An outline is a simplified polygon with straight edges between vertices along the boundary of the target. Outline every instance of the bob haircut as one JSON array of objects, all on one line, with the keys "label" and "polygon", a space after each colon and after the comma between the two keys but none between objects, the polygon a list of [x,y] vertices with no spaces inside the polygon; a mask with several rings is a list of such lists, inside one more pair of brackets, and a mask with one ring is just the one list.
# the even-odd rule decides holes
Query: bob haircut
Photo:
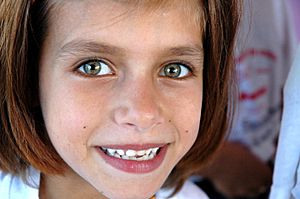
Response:
[{"label": "bob haircut", "polygon": [[[64,174],[65,163],[55,150],[50,141],[45,128],[39,104],[38,81],[38,64],[40,49],[47,32],[47,26],[52,8],[48,0],[36,0],[33,4],[33,0],[2,0],[0,4],[0,97],[1,104],[0,109],[1,113],[0,128],[0,170],[26,178],[28,167],[32,166],[44,173],[53,174]],[[166,187],[174,187],[179,190],[188,176],[195,172],[204,164],[218,147],[226,134],[231,122],[233,102],[235,97],[233,51],[235,36],[239,18],[240,5],[237,0],[199,0],[202,12],[201,27],[203,31],[202,39],[204,52],[203,91],[203,101],[199,133],[195,143],[190,150],[174,168],[164,185]],[[162,2],[158,0],[152,2]]]}]

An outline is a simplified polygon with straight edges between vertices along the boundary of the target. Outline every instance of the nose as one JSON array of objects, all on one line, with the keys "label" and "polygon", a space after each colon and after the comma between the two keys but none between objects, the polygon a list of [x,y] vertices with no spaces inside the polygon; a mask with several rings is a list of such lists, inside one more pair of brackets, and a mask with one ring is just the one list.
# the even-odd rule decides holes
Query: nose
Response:
[{"label": "nose", "polygon": [[119,125],[123,127],[128,128],[135,131],[142,132],[146,131],[162,123],[163,123],[162,111],[160,101],[159,93],[150,82],[146,83],[148,82],[141,80],[143,81],[136,81],[127,86],[119,92],[118,102],[119,102],[113,112],[114,121]]}]

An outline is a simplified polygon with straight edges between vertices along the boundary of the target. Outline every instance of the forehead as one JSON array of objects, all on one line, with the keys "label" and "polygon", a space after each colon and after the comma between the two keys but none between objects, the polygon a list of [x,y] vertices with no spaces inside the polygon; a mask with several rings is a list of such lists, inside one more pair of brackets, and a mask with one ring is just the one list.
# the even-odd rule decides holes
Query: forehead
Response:
[{"label": "forehead", "polygon": [[[48,30],[45,39],[45,43],[49,51],[56,51],[66,44],[78,39],[99,41],[112,44],[128,49],[134,49],[137,51],[147,52],[146,49],[157,49],[168,48],[171,46],[197,45],[202,46],[201,40],[202,26],[200,20],[201,14],[200,5],[194,6],[199,1],[189,0],[180,0],[164,1],[152,0],[145,1],[141,0],[137,1],[119,0],[86,0],[82,1],[76,0],[63,0],[65,1],[52,0],[50,6],[51,6]],[[138,40],[144,42],[135,42]]]},{"label": "forehead", "polygon": [[197,0],[83,0],[85,1],[79,0],[49,0],[50,5],[56,4],[62,6],[60,5],[71,3],[89,3],[87,4],[94,3],[101,4],[111,3],[116,5],[117,4],[125,6],[130,6],[147,8],[151,10],[151,9],[155,9],[163,7],[174,6],[179,7],[183,7],[191,9],[195,9],[196,6],[200,6],[201,1]]},{"label": "forehead", "polygon": [[80,8],[83,10],[82,15],[86,13],[93,12],[93,8],[101,6],[103,8],[94,14],[99,14],[107,12],[110,12],[112,16],[112,20],[132,15],[149,14],[149,15],[164,11],[165,13],[169,10],[180,9],[182,14],[182,18],[187,18],[189,22],[194,23],[202,31],[204,23],[204,17],[202,8],[201,1],[197,0],[83,0],[50,0],[48,7],[52,8],[50,14],[50,18],[59,18],[58,12],[59,13],[73,12],[75,8]]}]

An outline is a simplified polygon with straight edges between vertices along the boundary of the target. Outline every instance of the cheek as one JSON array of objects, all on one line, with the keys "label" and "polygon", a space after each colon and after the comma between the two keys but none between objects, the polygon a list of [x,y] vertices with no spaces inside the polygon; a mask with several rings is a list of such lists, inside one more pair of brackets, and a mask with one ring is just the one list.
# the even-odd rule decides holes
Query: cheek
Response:
[{"label": "cheek", "polygon": [[[50,138],[54,146],[60,155],[64,157],[64,154],[82,154],[86,144],[88,135],[85,130],[89,124],[86,123],[82,114],[78,109],[77,103],[73,102],[68,102],[68,103],[64,100],[56,103],[49,103],[50,106],[43,112],[45,119],[46,128]],[[65,99],[69,98],[66,95],[64,98]],[[77,107],[77,109],[73,108]]]},{"label": "cheek", "polygon": [[191,106],[193,107],[188,111],[187,109],[185,112],[185,118],[184,116],[181,122],[181,124],[182,126],[180,130],[180,135],[183,145],[184,151],[187,152],[191,147],[194,143],[197,137],[199,129],[201,113],[201,104],[199,100],[198,103],[195,103],[195,106]]},{"label": "cheek", "polygon": [[[54,87],[47,89],[41,93],[41,97],[43,114],[48,134],[54,146],[63,159],[67,161],[71,158],[80,158],[81,160],[85,158],[88,151],[88,144],[89,140],[93,134],[95,126],[101,118],[96,108],[102,103],[103,99],[84,92],[76,84],[70,85],[66,82]],[[96,106],[94,99],[97,99],[98,106]]]},{"label": "cheek", "polygon": [[176,102],[173,107],[178,107],[173,109],[172,115],[174,116],[171,122],[175,125],[178,131],[178,149],[179,159],[183,157],[187,151],[191,148],[195,141],[197,137],[200,123],[201,116],[202,98],[202,87],[198,85],[199,86],[194,86],[194,88],[187,91],[180,96],[185,96],[179,98]]}]

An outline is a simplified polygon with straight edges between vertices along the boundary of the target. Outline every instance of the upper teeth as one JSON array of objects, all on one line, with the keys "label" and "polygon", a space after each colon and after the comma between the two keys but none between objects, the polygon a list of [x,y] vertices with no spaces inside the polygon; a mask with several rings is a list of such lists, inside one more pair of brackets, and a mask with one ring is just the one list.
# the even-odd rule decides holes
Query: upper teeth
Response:
[{"label": "upper teeth", "polygon": [[157,154],[157,152],[159,149],[159,147],[146,149],[147,150],[138,150],[138,151],[130,149],[129,150],[115,149],[114,149],[102,147],[101,148],[107,155],[112,156],[117,158],[121,158],[127,160],[133,160],[140,161],[153,159]]}]

